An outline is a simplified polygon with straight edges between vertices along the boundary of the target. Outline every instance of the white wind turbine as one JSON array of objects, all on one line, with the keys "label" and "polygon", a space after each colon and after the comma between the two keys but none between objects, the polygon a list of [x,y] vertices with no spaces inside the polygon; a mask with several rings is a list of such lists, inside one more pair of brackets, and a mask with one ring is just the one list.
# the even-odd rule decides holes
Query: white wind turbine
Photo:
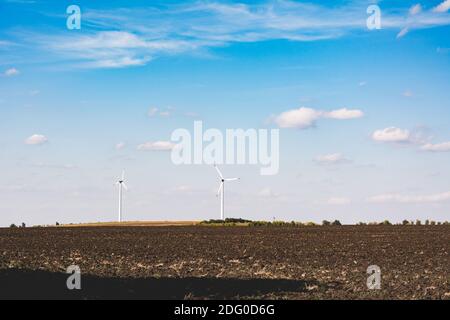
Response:
[{"label": "white wind turbine", "polygon": [[122,218],[123,202],[123,187],[125,190],[129,190],[128,189],[125,183],[125,171],[122,171],[122,175],[116,183],[119,187],[119,214],[118,221],[121,222],[122,222]]},{"label": "white wind turbine", "polygon": [[221,220],[224,220],[224,196],[225,182],[234,181],[241,179],[239,178],[224,178],[223,175],[217,166],[218,165],[214,165],[215,168],[218,174],[220,179],[220,183],[219,188],[217,194],[218,197],[220,193],[221,199]]}]

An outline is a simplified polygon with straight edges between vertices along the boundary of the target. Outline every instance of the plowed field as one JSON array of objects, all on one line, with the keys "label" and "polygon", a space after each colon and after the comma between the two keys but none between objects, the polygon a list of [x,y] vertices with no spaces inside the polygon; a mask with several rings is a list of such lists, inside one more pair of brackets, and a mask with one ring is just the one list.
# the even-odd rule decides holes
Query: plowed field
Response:
[{"label": "plowed field", "polygon": [[[247,298],[266,299],[450,299],[450,226],[358,226],[314,227],[207,227],[203,226],[161,227],[115,227],[105,227],[0,229],[0,298],[114,298],[175,299]],[[66,268],[71,265],[77,265],[81,268],[82,290],[69,291],[66,287]],[[367,289],[367,267],[374,264],[381,268],[381,290]]]}]

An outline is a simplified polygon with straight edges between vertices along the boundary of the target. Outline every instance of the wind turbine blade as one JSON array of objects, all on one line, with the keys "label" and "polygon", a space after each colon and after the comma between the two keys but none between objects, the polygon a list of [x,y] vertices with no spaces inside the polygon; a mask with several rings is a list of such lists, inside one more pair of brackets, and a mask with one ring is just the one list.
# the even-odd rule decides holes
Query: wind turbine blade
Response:
[{"label": "wind turbine blade", "polygon": [[217,192],[217,195],[215,196],[219,196],[221,191],[222,191],[224,183],[222,182],[221,181],[219,188]]},{"label": "wind turbine blade", "polygon": [[214,166],[218,174],[221,179],[224,179],[222,174],[220,170],[219,169],[215,163]]},{"label": "wind turbine blade", "polygon": [[223,180],[227,181],[236,181],[241,179],[239,178],[230,178],[226,179]]},{"label": "wind turbine blade", "polygon": [[128,190],[128,188],[126,184],[124,183],[122,183],[122,185],[127,192]]},{"label": "wind turbine blade", "polygon": [[122,173],[122,179],[120,180],[124,181],[125,179],[125,170],[123,170]]}]

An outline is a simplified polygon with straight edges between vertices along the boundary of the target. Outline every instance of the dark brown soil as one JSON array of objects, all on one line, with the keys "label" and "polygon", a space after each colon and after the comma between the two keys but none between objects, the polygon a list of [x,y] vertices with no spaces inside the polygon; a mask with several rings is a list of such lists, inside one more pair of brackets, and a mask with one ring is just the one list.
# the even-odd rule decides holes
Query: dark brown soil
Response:
[{"label": "dark brown soil", "polygon": [[[329,227],[212,227],[197,226],[193,227],[119,227],[0,229],[0,298],[111,298],[186,299],[235,298],[280,299],[450,299],[450,226],[351,226]],[[82,273],[82,291],[70,291],[66,289],[66,267],[78,264]],[[381,290],[368,290],[366,268],[371,265],[378,265],[381,269]]]}]

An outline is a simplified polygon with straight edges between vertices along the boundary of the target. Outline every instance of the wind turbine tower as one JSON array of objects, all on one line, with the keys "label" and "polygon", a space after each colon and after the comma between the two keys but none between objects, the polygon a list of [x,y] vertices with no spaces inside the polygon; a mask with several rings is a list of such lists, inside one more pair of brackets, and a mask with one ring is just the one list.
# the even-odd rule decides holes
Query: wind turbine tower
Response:
[{"label": "wind turbine tower", "polygon": [[218,197],[220,193],[221,213],[221,220],[225,220],[225,194],[224,196],[225,188],[225,182],[235,181],[241,179],[239,178],[224,178],[223,174],[222,173],[217,166],[218,165],[214,165],[215,168],[218,174],[220,181],[219,188],[217,194]]},{"label": "wind turbine tower", "polygon": [[118,218],[118,222],[122,222],[123,204],[123,189],[128,190],[128,189],[125,183],[125,170],[124,172],[123,170],[122,175],[116,183],[119,187],[119,203]]}]

